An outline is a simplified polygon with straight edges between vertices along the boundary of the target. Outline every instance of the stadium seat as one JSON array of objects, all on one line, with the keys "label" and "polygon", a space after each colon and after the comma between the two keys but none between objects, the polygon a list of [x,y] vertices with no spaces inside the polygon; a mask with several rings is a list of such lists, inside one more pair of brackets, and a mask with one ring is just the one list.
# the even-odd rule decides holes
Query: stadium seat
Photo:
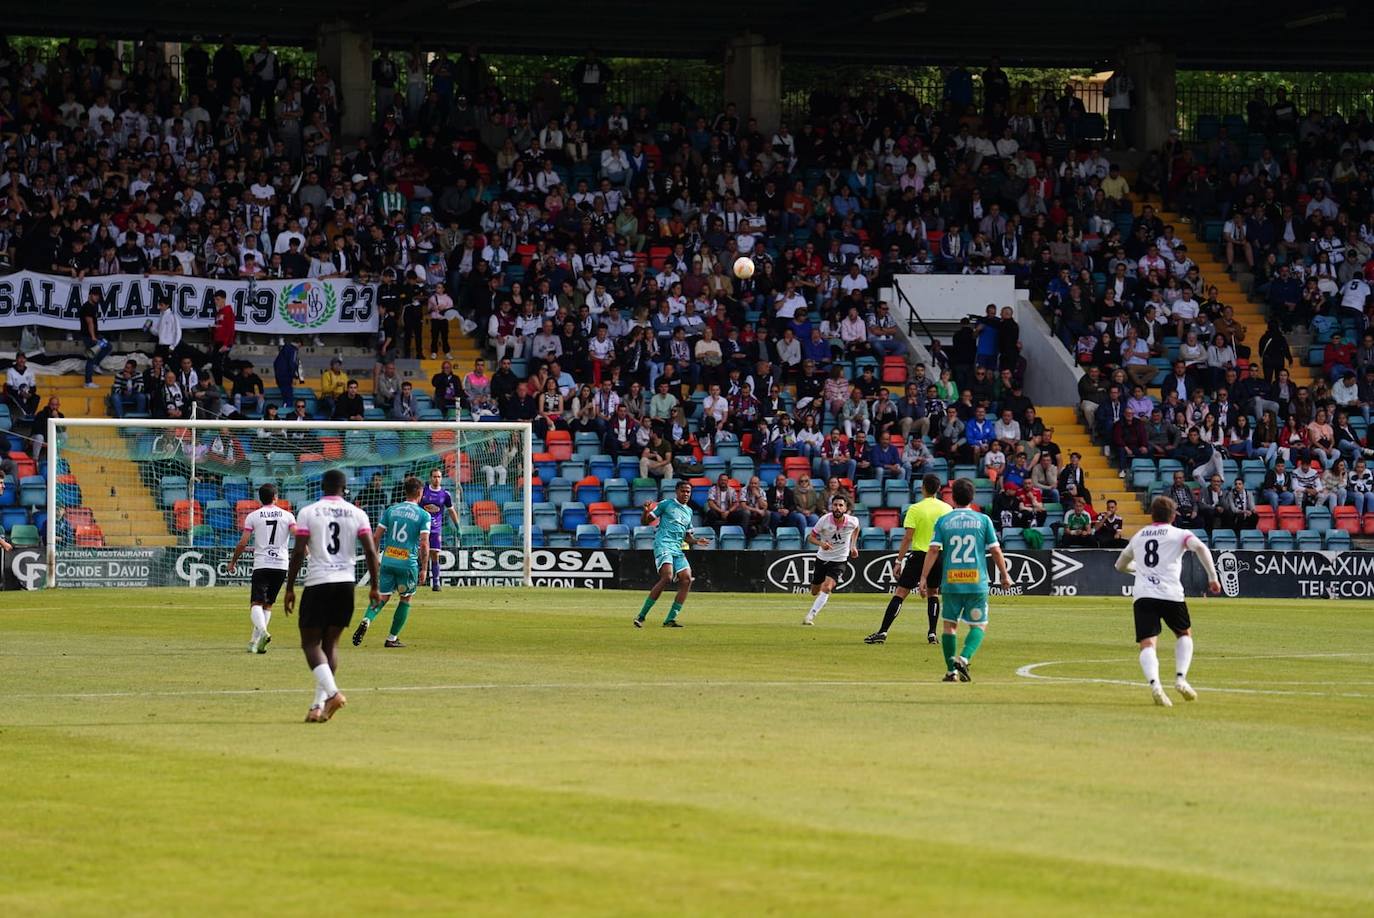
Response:
[{"label": "stadium seat", "polygon": [[[0,532],[8,531],[29,523],[29,511],[21,507],[7,507],[0,510]],[[75,526],[70,517],[68,512],[68,523]]]},{"label": "stadium seat", "polygon": [[810,460],[804,457],[788,457],[783,459],[782,465],[785,476],[795,482],[802,477],[809,477],[811,468]]},{"label": "stadium seat", "polygon": [[880,509],[872,510],[871,519],[871,525],[890,533],[894,529],[900,530],[900,512],[895,509]]},{"label": "stadium seat", "polygon": [[1239,547],[1239,542],[1235,533],[1229,530],[1218,530],[1213,533],[1212,540],[1212,548],[1216,550],[1233,550]]},{"label": "stadium seat", "polygon": [[513,527],[518,527],[523,525],[523,516],[524,504],[519,501],[510,501],[502,503],[502,522]]},{"label": "stadium seat", "polygon": [[796,551],[801,549],[803,542],[801,533],[797,529],[790,527],[778,529],[775,534],[776,549],[780,551]]},{"label": "stadium seat", "polygon": [[221,490],[218,482],[204,481],[196,481],[193,491],[193,495],[196,500],[206,507],[212,502],[221,500]]},{"label": "stadium seat", "polygon": [[658,497],[658,481],[651,478],[635,478],[631,484],[631,503],[636,506],[641,506],[648,501],[656,501]]},{"label": "stadium seat", "polygon": [[754,460],[747,456],[740,456],[729,460],[727,472],[731,478],[747,485],[748,481],[756,472]]},{"label": "stadium seat", "polygon": [[862,528],[860,532],[859,546],[860,550],[885,550],[887,546],[887,533],[883,529],[871,526]]},{"label": "stadium seat", "polygon": [[603,491],[600,479],[589,474],[576,482],[573,489],[574,499],[588,504],[600,502],[603,498]]},{"label": "stadium seat", "polygon": [[9,541],[16,547],[34,547],[41,544],[41,531],[37,526],[28,524],[19,524],[12,527],[10,531]]},{"label": "stadium seat", "polygon": [[619,509],[617,515],[619,523],[632,529],[641,524],[642,514],[642,508],[636,506]]},{"label": "stadium seat", "polygon": [[860,480],[855,487],[855,497],[858,504],[865,507],[874,507],[883,506],[883,492],[882,485],[872,480]]},{"label": "stadium seat", "polygon": [[19,486],[14,476],[3,476],[3,489],[0,489],[0,507],[4,507],[17,506],[19,502]]},{"label": "stadium seat", "polygon": [[549,481],[557,477],[558,468],[557,463],[552,454],[545,452],[537,452],[532,455],[532,462],[536,475],[545,481]]},{"label": "stadium seat", "polygon": [[[718,455],[707,455],[702,458],[701,463],[703,469],[702,474],[706,477],[713,479],[723,473],[728,475],[730,470],[730,464],[728,460]],[[750,469],[752,473],[752,463]]]},{"label": "stadium seat", "polygon": [[478,546],[486,544],[486,533],[478,527],[471,525],[464,525],[459,527],[458,532],[459,539],[462,544],[466,546]]},{"label": "stadium seat", "polygon": [[1277,514],[1277,524],[1279,528],[1292,533],[1296,533],[1304,527],[1304,516],[1302,508],[1294,505],[1280,507]]},{"label": "stadium seat", "polygon": [[[21,478],[17,492],[18,496],[18,505],[26,507],[33,507],[46,506],[47,496],[46,480],[43,476],[30,475]],[[80,500],[70,501],[61,499],[64,495],[59,495],[59,502],[65,506],[80,505]]]},{"label": "stadium seat", "polygon": [[1256,513],[1258,518],[1256,528],[1261,532],[1266,534],[1277,526],[1276,516],[1273,508],[1267,505],[1261,505],[1256,507]]},{"label": "stadium seat", "polygon": [[218,540],[213,528],[205,524],[199,524],[188,529],[185,535],[185,543],[197,546],[210,547],[217,546]]},{"label": "stadium seat", "polygon": [[[75,545],[79,548],[102,548],[105,544],[103,533],[98,525],[91,524],[75,527]],[[197,527],[198,530],[203,530],[209,527]]]},{"label": "stadium seat", "polygon": [[242,527],[237,527],[233,508],[226,501],[216,500],[205,503],[206,519],[207,523],[215,530],[217,534],[234,533]]},{"label": "stadium seat", "polygon": [[[702,477],[695,477],[689,480],[692,487],[690,502],[701,509],[705,507],[708,494],[713,482],[709,479]],[[664,497],[673,496],[671,491],[661,492]]]},{"label": "stadium seat", "polygon": [[493,524],[487,532],[488,544],[498,547],[513,547],[516,543],[516,527],[502,522]]},{"label": "stadium seat", "polygon": [[557,507],[572,500],[573,492],[573,481],[563,478],[553,478],[548,487],[548,501]]},{"label": "stadium seat", "polygon": [[248,499],[242,499],[235,502],[234,506],[235,520],[236,528],[241,530],[248,515],[260,506],[258,500]]},{"label": "stadium seat", "polygon": [[1240,548],[1246,550],[1263,550],[1266,546],[1265,534],[1257,529],[1242,531],[1240,538]]},{"label": "stadium seat", "polygon": [[490,530],[492,526],[503,522],[500,505],[493,501],[487,500],[480,500],[471,504],[473,524],[485,532]]},{"label": "stadium seat", "polygon": [[[881,382],[886,385],[895,385],[904,386],[908,378],[908,368],[904,358],[899,356],[889,356],[882,359]],[[920,394],[924,397],[924,393]]]},{"label": "stadium seat", "polygon": [[175,532],[186,532],[194,525],[199,525],[203,518],[202,509],[199,503],[182,497],[173,504],[173,517]]},{"label": "stadium seat", "polygon": [[639,473],[639,459],[635,456],[621,456],[616,463],[616,470],[615,475],[610,477],[617,477],[629,481],[638,477]]},{"label": "stadium seat", "polygon": [[222,482],[222,498],[231,505],[235,505],[242,500],[249,500],[252,496],[247,479],[241,476],[225,476]]},{"label": "stadium seat", "polygon": [[1306,517],[1306,529],[1320,532],[1324,532],[1333,528],[1333,515],[1331,510],[1323,506],[1315,506],[1307,510]]},{"label": "stadium seat", "polygon": [[585,459],[589,459],[601,451],[600,439],[596,433],[583,431],[576,434],[574,440],[574,452],[576,456]]},{"label": "stadium seat", "polygon": [[1323,539],[1322,532],[1314,529],[1302,529],[1296,535],[1296,546],[1299,550],[1312,551],[1318,551],[1322,549],[1323,545]]},{"label": "stadium seat", "polygon": [[1006,550],[1028,550],[1028,544],[1019,529],[1008,528],[1003,530],[1000,538],[1000,542]]},{"label": "stadium seat", "polygon": [[1267,534],[1267,547],[1271,550],[1292,550],[1295,546],[1294,532],[1282,529],[1275,529]]},{"label": "stadium seat", "polygon": [[564,461],[570,459],[572,455],[572,436],[568,431],[556,430],[549,430],[546,437],[546,449],[554,461]]},{"label": "stadium seat", "polygon": [[651,550],[653,547],[657,528],[649,526],[635,526],[632,532],[633,546],[636,550]]},{"label": "stadium seat", "polygon": [[731,440],[724,442],[718,442],[715,446],[715,454],[719,457],[727,461],[731,461],[740,456],[740,444],[736,441]]},{"label": "stadium seat", "polygon": [[756,473],[760,478],[764,487],[769,487],[782,473],[782,467],[780,463],[770,462],[766,462],[759,465]]},{"label": "stadium seat", "polygon": [[603,481],[616,476],[616,461],[608,454],[597,454],[590,458],[588,466],[588,474]]},{"label": "stadium seat", "polygon": [[573,458],[559,463],[558,472],[558,477],[564,478],[574,482],[577,482],[588,476],[586,460],[579,458]]},{"label": "stadium seat", "polygon": [[588,505],[589,521],[604,532],[609,526],[618,524],[618,519],[616,508],[608,502],[593,502]]},{"label": "stadium seat", "polygon": [[1130,474],[1133,488],[1146,489],[1158,477],[1154,460],[1145,458],[1136,458],[1131,461]]},{"label": "stadium seat", "polygon": [[624,478],[609,478],[604,483],[604,495],[606,500],[618,509],[629,507],[631,502],[631,493],[629,484]]},{"label": "stadium seat", "polygon": [[749,540],[747,546],[748,550],[773,550],[775,546],[775,542],[773,534],[769,533],[760,533]]},{"label": "stadium seat", "polygon": [[882,506],[903,510],[911,503],[911,482],[896,480],[889,480],[883,483],[883,491]]},{"label": "stadium seat", "polygon": [[532,517],[534,525],[538,526],[547,532],[559,529],[559,521],[556,506],[552,503],[536,503],[532,509]]},{"label": "stadium seat", "polygon": [[722,526],[719,535],[719,549],[724,550],[743,550],[746,546],[746,537],[743,528],[736,526]]},{"label": "stadium seat", "polygon": [[707,544],[700,546],[693,546],[693,550],[715,550],[717,547],[717,538],[715,532],[708,527],[698,526],[691,529],[691,534],[694,538],[707,540]]},{"label": "stadium seat", "polygon": [[1333,529],[1324,534],[1325,549],[1331,551],[1349,551],[1352,547],[1351,534],[1347,531],[1337,529]]},{"label": "stadium seat", "polygon": [[1360,534],[1361,528],[1360,519],[1354,507],[1347,505],[1337,506],[1333,513],[1333,527],[1344,531],[1352,535]]},{"label": "stadium seat", "polygon": [[604,548],[611,549],[629,550],[631,546],[631,529],[623,524],[614,524],[607,527],[604,534]]},{"label": "stadium seat", "polygon": [[570,548],[574,547],[574,539],[572,533],[558,532],[550,532],[545,534],[545,541],[548,548]]},{"label": "stadium seat", "polygon": [[560,514],[561,526],[563,530],[571,532],[576,531],[577,527],[590,524],[589,516],[585,503],[569,501],[562,505]]}]

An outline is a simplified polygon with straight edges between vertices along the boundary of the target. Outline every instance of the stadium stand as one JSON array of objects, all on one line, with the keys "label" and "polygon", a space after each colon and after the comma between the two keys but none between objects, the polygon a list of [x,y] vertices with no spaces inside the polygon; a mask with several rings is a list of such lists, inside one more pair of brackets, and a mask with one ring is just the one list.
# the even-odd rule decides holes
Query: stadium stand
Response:
[{"label": "stadium stand", "polygon": [[[8,439],[0,520],[16,541],[42,520],[44,411],[138,417],[290,416],[321,418],[527,420],[535,424],[539,540],[551,545],[642,546],[635,506],[688,477],[713,547],[795,547],[837,490],[855,497],[867,548],[896,544],[898,517],[923,473],[974,478],[978,502],[1015,544],[1056,545],[1076,497],[1086,498],[1092,544],[1114,545],[1145,519],[1141,501],[1167,492],[1213,544],[1339,547],[1374,530],[1374,476],[1365,466],[1374,377],[1369,280],[1373,279],[1369,120],[1257,106],[1248,119],[1198,118],[1196,142],[1176,138],[1125,172],[1102,150],[1103,127],[1069,88],[961,112],[895,91],[856,97],[773,131],[670,95],[597,107],[544,97],[506,98],[476,70],[472,87],[457,87],[437,58],[416,94],[380,82],[373,134],[340,143],[331,74],[282,74],[273,92],[241,92],[242,54],[226,45],[209,66],[172,73],[163,61],[122,62],[68,42],[54,60],[2,53],[0,267],[73,276],[163,272],[225,279],[346,276],[378,282],[381,317],[375,342],[238,340],[231,320],[213,331],[231,350],[222,354],[196,334],[123,336],[96,376],[38,375],[18,357],[8,369],[0,423]],[[1010,273],[1042,308],[1060,342],[1085,369],[1078,406],[1036,406],[1026,398],[1018,323],[996,310],[968,324],[921,366],[878,294],[900,273]],[[242,479],[161,485],[161,493],[108,495],[95,469],[74,458],[59,483],[80,492],[60,531],[83,546],[132,537],[228,539],[251,493]],[[310,467],[396,454],[395,434],[346,435],[300,458]],[[463,521],[503,540],[516,521],[498,494]],[[305,492],[249,437],[242,456],[297,500]],[[289,404],[271,380],[275,361],[299,361],[303,385]],[[45,341],[53,354],[79,354],[77,342]],[[407,380],[421,390],[410,408],[397,390]],[[743,256],[755,270],[742,280],[731,268]]]}]

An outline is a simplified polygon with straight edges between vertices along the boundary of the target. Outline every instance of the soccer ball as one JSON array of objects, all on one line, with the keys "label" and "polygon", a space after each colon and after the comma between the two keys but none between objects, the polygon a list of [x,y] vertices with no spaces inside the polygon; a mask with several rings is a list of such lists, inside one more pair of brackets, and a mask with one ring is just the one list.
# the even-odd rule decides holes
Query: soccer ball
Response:
[{"label": "soccer ball", "polygon": [[736,277],[742,280],[746,280],[752,277],[755,270],[755,266],[751,259],[745,256],[741,256],[734,263],[733,270]]}]

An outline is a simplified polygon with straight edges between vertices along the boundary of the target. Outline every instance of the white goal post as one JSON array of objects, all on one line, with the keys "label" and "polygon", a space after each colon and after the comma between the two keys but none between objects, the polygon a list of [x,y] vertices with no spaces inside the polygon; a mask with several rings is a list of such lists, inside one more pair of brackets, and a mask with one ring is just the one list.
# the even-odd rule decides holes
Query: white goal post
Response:
[{"label": "white goal post", "polygon": [[[331,467],[350,475],[351,499],[368,511],[375,524],[382,508],[399,499],[401,480],[410,473],[425,477],[438,468],[454,499],[458,531],[446,511],[444,547],[472,548],[487,545],[502,547],[512,585],[532,586],[534,472],[532,426],[526,422],[452,422],[193,420],[67,418],[48,420],[46,447],[46,586],[59,587],[59,564],[69,559],[86,559],[91,565],[69,564],[68,582],[81,581],[106,558],[112,571],[119,559],[138,557],[145,572],[158,564],[184,566],[189,551],[226,555],[241,528],[241,518],[263,482],[276,484],[279,498],[296,509],[319,498],[319,477]],[[160,582],[175,583],[170,570],[162,570]]]}]

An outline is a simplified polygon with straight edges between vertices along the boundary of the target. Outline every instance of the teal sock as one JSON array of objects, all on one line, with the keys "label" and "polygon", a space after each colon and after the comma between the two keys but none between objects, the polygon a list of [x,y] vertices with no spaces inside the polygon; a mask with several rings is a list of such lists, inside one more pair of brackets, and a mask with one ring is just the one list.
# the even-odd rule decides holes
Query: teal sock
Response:
[{"label": "teal sock", "polygon": [[394,638],[399,636],[407,621],[410,608],[410,602],[403,600],[398,605],[393,615],[389,635]]},{"label": "teal sock", "polygon": [[674,620],[682,609],[682,603],[676,601],[670,606],[670,611],[665,620],[666,621],[670,622]]},{"label": "teal sock", "polygon": [[947,672],[954,672],[954,658],[956,655],[957,639],[955,634],[949,633],[943,633],[941,636],[941,645],[942,651],[947,667]]},{"label": "teal sock", "polygon": [[974,655],[983,641],[985,629],[980,627],[971,627],[965,637],[962,654],[961,655],[967,660],[971,660]]},{"label": "teal sock", "polygon": [[643,621],[645,620],[649,612],[657,601],[655,597],[649,596],[645,598],[642,608],[638,615],[638,620]]},{"label": "teal sock", "polygon": [[384,599],[374,603],[370,603],[364,615],[364,617],[369,623],[375,619],[385,606],[388,600]]}]

